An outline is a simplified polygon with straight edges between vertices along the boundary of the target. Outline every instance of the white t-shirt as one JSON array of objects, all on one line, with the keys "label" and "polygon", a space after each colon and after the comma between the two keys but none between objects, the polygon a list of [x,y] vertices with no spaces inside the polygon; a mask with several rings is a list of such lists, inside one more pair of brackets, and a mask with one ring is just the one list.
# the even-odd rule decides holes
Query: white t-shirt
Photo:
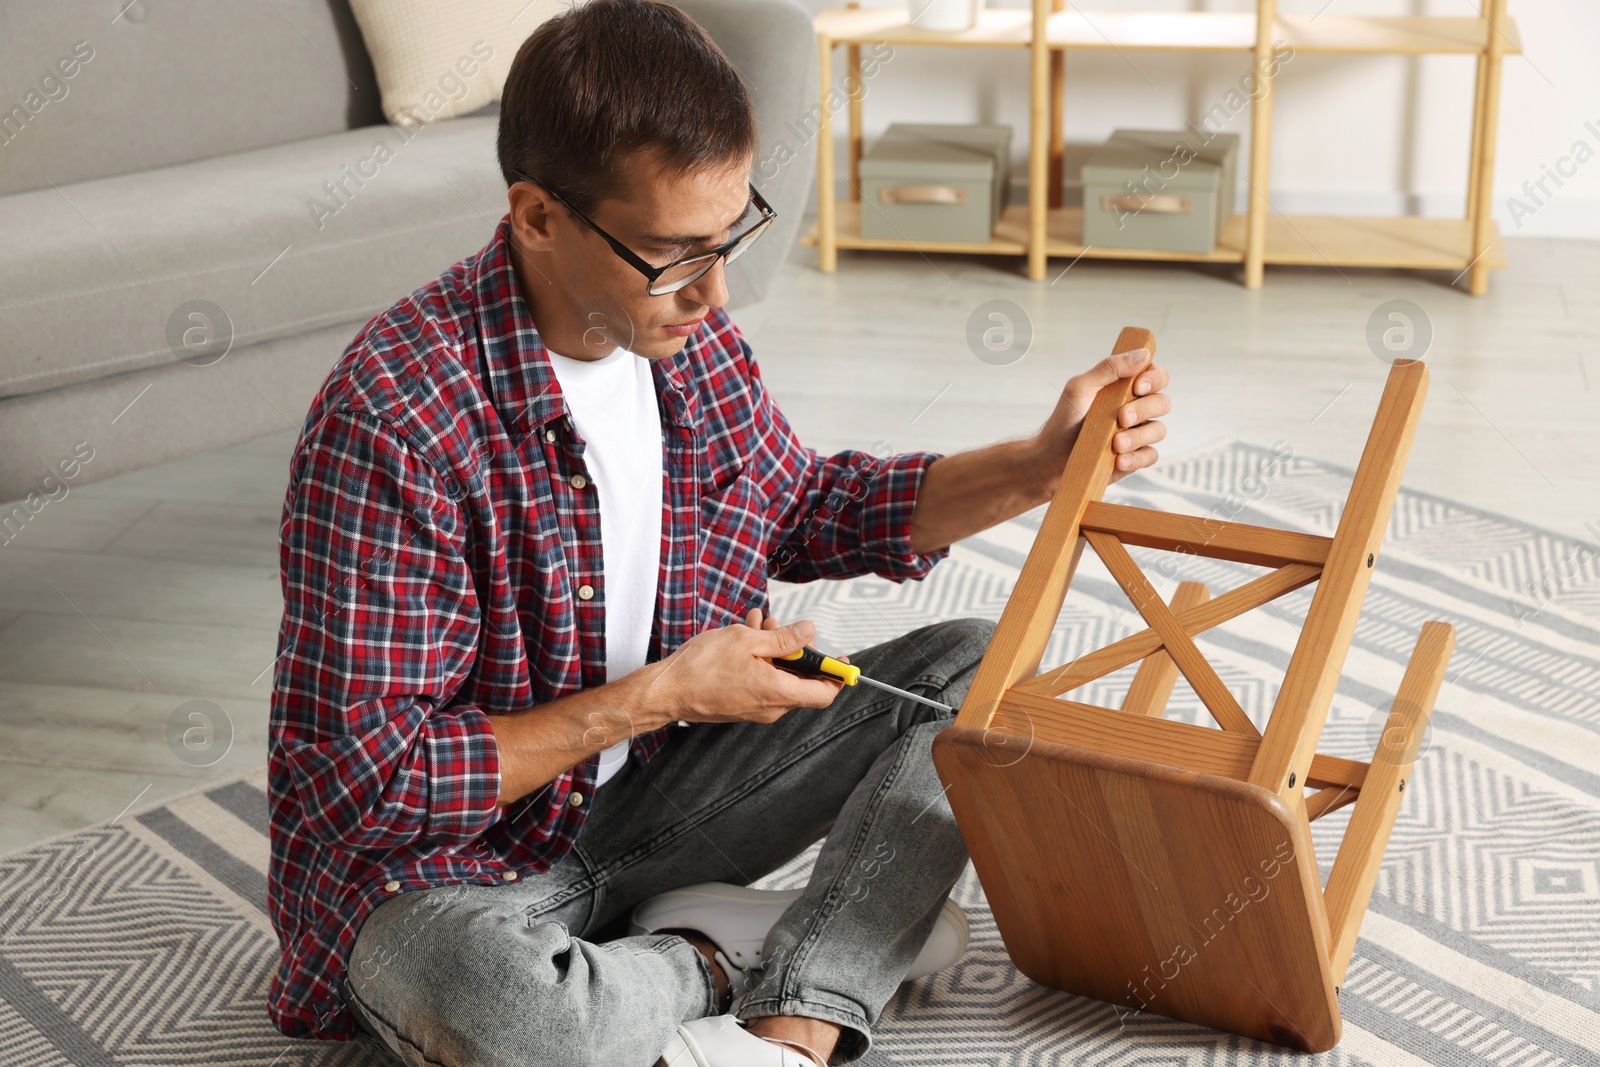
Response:
[{"label": "white t-shirt", "polygon": [[[597,492],[600,513],[605,605],[606,679],[611,682],[645,665],[657,594],[662,526],[663,434],[649,360],[620,347],[599,360],[585,361],[549,352],[550,363],[573,419],[574,428],[585,444],[583,455],[590,485],[579,492]],[[618,772],[628,756],[629,739],[625,738],[601,752],[597,786]]]}]

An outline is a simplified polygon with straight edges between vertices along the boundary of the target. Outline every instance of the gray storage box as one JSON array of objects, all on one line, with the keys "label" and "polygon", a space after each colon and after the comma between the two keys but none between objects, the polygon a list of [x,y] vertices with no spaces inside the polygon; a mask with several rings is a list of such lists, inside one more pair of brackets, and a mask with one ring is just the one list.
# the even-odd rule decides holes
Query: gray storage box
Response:
[{"label": "gray storage box", "polygon": [[918,124],[894,123],[862,157],[860,167],[862,199],[861,235],[869,239],[982,243],[990,239],[1004,202],[1009,181],[1011,129],[1007,126],[979,124]]},{"label": "gray storage box", "polygon": [[1235,172],[1239,138],[1234,134],[1199,134],[1192,130],[1176,131],[1119,130],[1086,161],[1082,173],[1084,193],[1084,244],[1089,245],[1205,254],[1213,251],[1234,209]]}]

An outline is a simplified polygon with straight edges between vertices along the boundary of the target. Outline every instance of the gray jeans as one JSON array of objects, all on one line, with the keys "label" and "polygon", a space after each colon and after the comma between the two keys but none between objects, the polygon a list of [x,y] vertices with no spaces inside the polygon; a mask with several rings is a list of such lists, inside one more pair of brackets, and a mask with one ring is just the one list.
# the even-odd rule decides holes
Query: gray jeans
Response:
[{"label": "gray jeans", "polygon": [[[702,954],[677,934],[624,936],[632,907],[654,894],[705,880],[748,884],[771,873],[826,835],[808,885],[765,938],[763,982],[734,1006],[738,1016],[801,1015],[833,1021],[844,1027],[832,1062],[858,1060],[871,1046],[870,1030],[923,945],[969,857],[931,759],[931,738],[951,721],[938,710],[860,685],[845,689],[828,709],[794,709],[774,723],[697,724],[681,731],[643,769],[630,761],[594,795],[589,817],[572,852],[542,875],[503,885],[452,885],[401,894],[377,907],[358,932],[343,992],[368,1044],[411,1067],[652,1066],[679,1023],[719,1013],[713,974]],[[994,628],[986,620],[966,619],[933,625],[849,656],[868,675],[958,707]]]}]

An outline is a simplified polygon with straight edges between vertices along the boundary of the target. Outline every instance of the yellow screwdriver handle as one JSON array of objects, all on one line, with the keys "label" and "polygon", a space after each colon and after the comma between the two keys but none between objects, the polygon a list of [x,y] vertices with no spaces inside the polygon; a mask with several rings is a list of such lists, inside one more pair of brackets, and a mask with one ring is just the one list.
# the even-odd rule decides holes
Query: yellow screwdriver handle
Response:
[{"label": "yellow screwdriver handle", "polygon": [[856,685],[860,676],[860,668],[852,664],[848,664],[827,656],[808,646],[793,653],[772,660],[775,666],[803,676],[826,676],[834,678],[849,686]]}]

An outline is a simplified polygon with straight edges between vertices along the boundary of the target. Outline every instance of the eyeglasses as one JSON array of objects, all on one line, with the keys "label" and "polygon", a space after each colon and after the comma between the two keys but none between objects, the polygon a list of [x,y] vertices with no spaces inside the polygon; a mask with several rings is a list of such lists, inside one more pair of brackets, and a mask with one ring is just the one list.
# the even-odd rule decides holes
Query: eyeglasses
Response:
[{"label": "eyeglasses", "polygon": [[748,216],[753,207],[760,216],[749,228],[712,249],[679,258],[661,267],[653,266],[572,206],[563,196],[542,182],[514,169],[512,173],[518,180],[529,182],[543,189],[607,242],[619,256],[647,278],[647,292],[652,295],[665,295],[683,289],[708,273],[720,258],[726,263],[734,261],[768,229],[776,216],[775,211],[753,186],[749,184],[750,202],[736,223]]}]

